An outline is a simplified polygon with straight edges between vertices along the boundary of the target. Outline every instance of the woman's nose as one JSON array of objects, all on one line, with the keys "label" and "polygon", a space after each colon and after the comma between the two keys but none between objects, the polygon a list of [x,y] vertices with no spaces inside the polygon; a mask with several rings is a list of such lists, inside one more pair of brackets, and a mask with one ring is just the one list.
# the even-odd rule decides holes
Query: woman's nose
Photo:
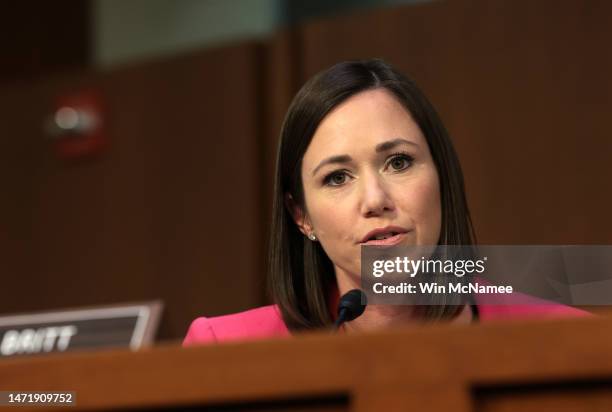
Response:
[{"label": "woman's nose", "polygon": [[383,179],[377,175],[373,175],[362,178],[361,212],[363,216],[375,216],[383,214],[386,211],[390,211],[394,209],[393,203]]}]

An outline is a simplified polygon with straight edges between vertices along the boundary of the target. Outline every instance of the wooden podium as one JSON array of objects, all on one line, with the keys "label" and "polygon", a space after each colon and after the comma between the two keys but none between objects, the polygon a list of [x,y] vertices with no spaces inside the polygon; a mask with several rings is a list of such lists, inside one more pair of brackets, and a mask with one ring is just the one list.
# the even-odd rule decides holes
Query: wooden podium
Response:
[{"label": "wooden podium", "polygon": [[[76,406],[56,409],[76,411],[134,410],[293,411],[603,411],[612,410],[612,318],[602,318],[516,322],[463,326],[438,325],[381,333],[346,336],[323,334],[306,335],[287,339],[183,348],[167,345],[135,352],[125,351],[87,352],[0,360],[0,391],[76,391]],[[4,409],[41,411],[40,407],[4,407]]]}]

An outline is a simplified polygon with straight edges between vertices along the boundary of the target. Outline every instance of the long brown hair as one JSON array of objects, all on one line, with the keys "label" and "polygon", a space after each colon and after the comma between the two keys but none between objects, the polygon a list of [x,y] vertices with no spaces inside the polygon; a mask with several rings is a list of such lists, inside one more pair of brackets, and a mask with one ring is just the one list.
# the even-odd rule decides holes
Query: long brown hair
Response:
[{"label": "long brown hair", "polygon": [[[307,240],[297,227],[285,203],[285,194],[290,194],[299,208],[305,210],[301,170],[303,157],[319,124],[331,110],[350,97],[365,90],[383,88],[391,92],[409,112],[424,134],[439,176],[442,222],[439,244],[456,245],[471,245],[476,241],[465,195],[463,176],[458,158],[448,134],[434,108],[415,83],[382,60],[344,61],[317,74],[306,83],[293,99],[283,124],[277,155],[272,218],[270,233],[268,264],[268,282],[272,299],[279,307],[287,327],[291,330],[322,328],[330,326],[333,317],[328,306],[329,297],[336,286],[333,264],[319,243]],[[452,317],[457,313],[460,301],[438,301],[433,304],[417,308],[423,320],[433,321]]]}]

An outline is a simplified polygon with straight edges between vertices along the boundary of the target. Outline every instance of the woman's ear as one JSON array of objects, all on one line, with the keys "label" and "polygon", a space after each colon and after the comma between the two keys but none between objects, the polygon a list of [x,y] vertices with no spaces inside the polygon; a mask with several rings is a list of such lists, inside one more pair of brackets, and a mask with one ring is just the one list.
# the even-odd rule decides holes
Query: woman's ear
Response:
[{"label": "woman's ear", "polygon": [[296,224],[301,232],[306,236],[309,236],[312,232],[312,226],[308,217],[299,205],[297,205],[290,193],[286,193],[284,196],[285,205],[289,211],[291,215],[293,220]]}]

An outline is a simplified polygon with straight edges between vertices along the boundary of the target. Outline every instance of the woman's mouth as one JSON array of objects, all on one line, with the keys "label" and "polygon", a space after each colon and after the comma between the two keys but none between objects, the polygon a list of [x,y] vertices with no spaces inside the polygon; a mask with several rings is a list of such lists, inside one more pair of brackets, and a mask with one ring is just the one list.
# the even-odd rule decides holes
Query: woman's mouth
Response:
[{"label": "woman's mouth", "polygon": [[395,245],[401,242],[405,237],[407,233],[401,233],[391,232],[393,233],[377,236],[377,237],[361,243],[361,245],[371,245],[386,246],[390,246]]}]

